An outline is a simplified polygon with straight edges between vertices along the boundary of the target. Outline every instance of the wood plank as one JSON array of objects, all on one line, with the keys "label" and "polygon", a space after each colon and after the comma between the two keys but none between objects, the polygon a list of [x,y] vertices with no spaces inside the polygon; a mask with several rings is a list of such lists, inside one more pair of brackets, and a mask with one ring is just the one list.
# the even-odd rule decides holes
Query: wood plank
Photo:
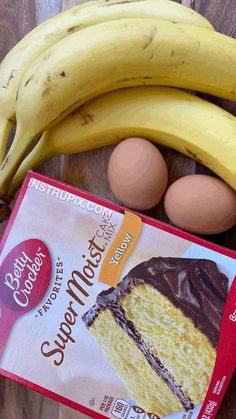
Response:
[{"label": "wood plank", "polygon": [[65,10],[79,4],[85,3],[89,0],[61,0],[62,8],[64,10]]},{"label": "wood plank", "polygon": [[44,397],[37,393],[27,389],[24,387],[11,381],[6,379],[0,378],[0,419],[5,419],[57,419],[59,414],[59,405],[56,403]]},{"label": "wood plank", "polygon": [[25,35],[34,27],[36,22],[34,2],[30,2],[29,0],[21,0],[20,2],[17,0],[7,1],[9,0],[1,0],[0,5],[0,61],[4,58],[8,51]]},{"label": "wood plank", "polygon": [[[35,0],[36,16],[36,20],[37,24],[41,23],[45,20],[52,17],[61,12],[62,7],[61,2],[61,0]],[[42,165],[40,169],[41,173],[46,174],[51,177],[56,179],[60,179],[61,175],[60,166],[61,168],[61,159],[59,156],[54,158],[49,162],[48,162],[43,165]]]},{"label": "wood plank", "polygon": [[38,24],[52,17],[61,12],[61,2],[60,0],[54,1],[56,0],[35,0],[36,10],[36,18],[37,24]]},{"label": "wood plank", "polygon": [[[48,17],[53,15],[59,12],[61,6],[59,2],[44,0],[37,0],[37,9],[34,1],[30,0],[4,0],[0,2],[0,62],[6,54],[19,40],[39,23]],[[0,419],[58,419],[59,415],[59,404],[39,394],[2,377],[0,377]],[[57,177],[59,173],[58,168],[60,160],[56,158],[54,161],[42,168],[42,170],[53,176]],[[4,230],[6,223],[0,224],[0,234]]]}]

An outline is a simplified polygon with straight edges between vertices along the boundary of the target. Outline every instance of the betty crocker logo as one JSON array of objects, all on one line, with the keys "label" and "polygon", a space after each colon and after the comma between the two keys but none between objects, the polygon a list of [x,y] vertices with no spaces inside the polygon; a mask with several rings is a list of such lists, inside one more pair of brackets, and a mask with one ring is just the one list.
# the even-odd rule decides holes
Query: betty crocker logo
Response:
[{"label": "betty crocker logo", "polygon": [[0,269],[0,293],[3,304],[12,311],[17,311],[26,312],[31,310],[40,303],[46,292],[51,278],[51,258],[47,247],[41,240],[31,239],[23,242],[16,246],[5,258]]}]

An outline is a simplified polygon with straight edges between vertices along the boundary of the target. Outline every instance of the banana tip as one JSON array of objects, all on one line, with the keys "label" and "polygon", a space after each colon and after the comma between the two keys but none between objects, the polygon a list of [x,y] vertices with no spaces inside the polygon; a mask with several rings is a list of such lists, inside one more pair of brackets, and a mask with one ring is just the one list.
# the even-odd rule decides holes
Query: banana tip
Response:
[{"label": "banana tip", "polygon": [[10,207],[7,205],[8,204],[1,199],[0,200],[0,223],[8,219],[11,213],[11,210]]}]

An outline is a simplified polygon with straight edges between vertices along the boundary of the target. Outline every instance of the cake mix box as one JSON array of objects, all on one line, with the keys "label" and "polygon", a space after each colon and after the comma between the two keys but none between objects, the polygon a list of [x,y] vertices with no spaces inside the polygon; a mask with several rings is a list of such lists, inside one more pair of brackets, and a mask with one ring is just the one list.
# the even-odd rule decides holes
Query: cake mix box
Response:
[{"label": "cake mix box", "polygon": [[128,419],[160,418],[183,419],[211,419],[215,417],[236,365],[236,254],[183,232],[74,188],[34,173],[29,173],[20,192],[1,243],[0,310],[0,370],[1,374],[91,416]]}]

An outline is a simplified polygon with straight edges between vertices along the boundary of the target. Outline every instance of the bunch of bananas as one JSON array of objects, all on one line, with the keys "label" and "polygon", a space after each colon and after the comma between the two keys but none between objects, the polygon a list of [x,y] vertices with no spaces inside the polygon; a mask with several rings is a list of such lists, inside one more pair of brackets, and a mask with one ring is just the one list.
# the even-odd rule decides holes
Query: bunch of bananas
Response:
[{"label": "bunch of bananas", "polygon": [[[98,0],[74,7],[41,24],[18,43],[6,57],[0,67],[0,196],[8,200],[15,194],[27,170],[36,168],[43,162],[57,154],[77,153],[121,141],[125,136],[140,136],[175,149],[201,162],[216,173],[236,191],[236,118],[220,108],[189,93],[176,89],[176,87],[199,91],[236,101],[236,40],[215,31],[208,21],[193,10],[169,0]],[[5,157],[10,131],[16,122],[16,133],[11,147]]]}]

